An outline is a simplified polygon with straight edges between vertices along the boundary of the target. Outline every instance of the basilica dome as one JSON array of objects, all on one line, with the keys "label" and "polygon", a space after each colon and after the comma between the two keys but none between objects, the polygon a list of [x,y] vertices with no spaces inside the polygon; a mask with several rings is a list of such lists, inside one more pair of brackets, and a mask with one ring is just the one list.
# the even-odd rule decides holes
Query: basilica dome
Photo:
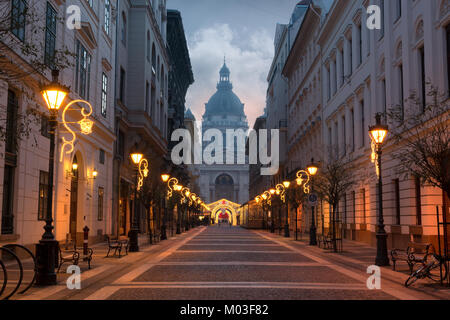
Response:
[{"label": "basilica dome", "polygon": [[238,97],[232,90],[233,89],[232,85],[230,81],[230,72],[228,68],[225,62],[220,71],[220,79],[217,85],[217,91],[210,99],[206,105],[206,109],[204,117],[208,117],[212,116],[221,115],[223,116],[228,115],[241,117],[245,117],[244,109],[244,105]]}]

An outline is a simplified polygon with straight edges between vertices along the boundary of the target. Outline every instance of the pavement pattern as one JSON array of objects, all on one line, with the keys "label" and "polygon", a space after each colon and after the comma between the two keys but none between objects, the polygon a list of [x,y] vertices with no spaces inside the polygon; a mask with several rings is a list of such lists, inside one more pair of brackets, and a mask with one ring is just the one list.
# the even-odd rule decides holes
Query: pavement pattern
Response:
[{"label": "pavement pattern", "polygon": [[237,227],[211,226],[198,228],[156,245],[144,247],[139,253],[131,253],[123,258],[104,258],[106,248],[95,250],[94,268],[82,273],[82,290],[68,290],[64,280],[69,276],[62,274],[59,285],[47,288],[34,288],[23,299],[80,300],[331,300],[386,300],[409,299],[432,299],[443,298],[420,290],[403,288],[403,278],[398,278],[397,273],[383,269],[383,274],[387,275],[382,281],[382,288],[378,290],[368,290],[366,282],[369,275],[364,264],[343,255],[342,259],[330,254],[324,254],[321,249],[265,232],[248,230]]}]

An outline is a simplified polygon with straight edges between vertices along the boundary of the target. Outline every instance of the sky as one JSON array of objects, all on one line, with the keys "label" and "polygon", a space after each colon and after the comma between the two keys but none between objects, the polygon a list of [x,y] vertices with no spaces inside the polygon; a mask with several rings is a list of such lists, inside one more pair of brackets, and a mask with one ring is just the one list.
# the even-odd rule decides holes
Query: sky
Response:
[{"label": "sky", "polygon": [[180,10],[188,44],[195,82],[189,89],[186,100],[186,107],[191,109],[197,120],[201,120],[205,108],[205,104],[216,91],[216,86],[219,79],[219,71],[223,64],[224,56],[226,56],[226,62],[231,72],[231,79],[235,92],[244,104],[250,127],[252,127],[256,118],[263,114],[265,106],[267,83],[267,77],[274,54],[274,36],[277,23],[288,23],[293,10],[299,0],[167,0],[167,8]]}]

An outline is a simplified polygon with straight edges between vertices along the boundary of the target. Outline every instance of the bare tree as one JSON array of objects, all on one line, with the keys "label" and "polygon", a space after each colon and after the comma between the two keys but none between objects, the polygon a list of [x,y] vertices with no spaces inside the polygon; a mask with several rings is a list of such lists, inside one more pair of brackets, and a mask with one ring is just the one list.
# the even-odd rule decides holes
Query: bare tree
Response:
[{"label": "bare tree", "polygon": [[[73,62],[73,55],[65,46],[61,48],[56,48],[52,51],[52,56],[45,56],[45,29],[46,13],[41,1],[7,0],[0,0],[0,79],[7,81],[7,82],[27,78],[31,75],[36,74],[42,74],[49,68],[61,70],[71,66]],[[61,19],[56,17],[54,23],[64,23]]]},{"label": "bare tree", "polygon": [[[12,88],[22,96],[22,107],[14,111],[8,110],[7,105],[0,104],[0,144],[4,143],[7,138],[7,131],[9,137],[13,137],[14,143],[30,138],[34,124],[39,124],[43,115],[38,104],[33,102],[37,100],[36,93],[44,73],[49,69],[56,69],[61,70],[73,66],[74,56],[65,46],[51,51],[53,56],[46,55],[45,46],[46,40],[45,29],[46,13],[41,1],[7,0],[0,0],[0,84]],[[60,18],[55,18],[54,24],[61,23]],[[7,123],[14,124],[8,127]]]},{"label": "bare tree", "polygon": [[296,234],[295,236],[297,240],[297,238],[298,212],[298,208],[302,207],[303,205],[307,203],[307,195],[304,191],[304,190],[303,186],[299,186],[296,182],[288,189],[287,190],[287,197],[288,205],[292,207],[295,211],[295,227]]},{"label": "bare tree", "polygon": [[[390,129],[389,133],[393,138],[396,145],[396,151],[392,152],[392,157],[398,160],[399,165],[398,171],[406,175],[412,175],[419,178],[422,184],[428,184],[441,189],[450,197],[450,106],[448,98],[448,94],[441,94],[436,87],[428,84],[427,103],[423,104],[423,99],[418,98],[414,92],[405,102],[408,108],[404,108],[401,106],[395,106],[389,110],[388,115]],[[408,110],[407,115],[403,110]]]},{"label": "bare tree", "polygon": [[329,204],[332,210],[331,224],[332,226],[333,248],[335,252],[337,251],[336,236],[336,216],[339,202],[355,183],[354,174],[349,164],[351,160],[344,157],[329,157],[329,159],[321,165],[318,175],[313,179],[314,189],[319,195],[319,196]]},{"label": "bare tree", "polygon": [[[149,233],[150,241],[152,244],[153,230],[151,224],[151,213],[153,209],[153,221],[158,220],[156,221],[161,222],[162,200],[163,202],[166,194],[166,185],[162,182],[161,178],[163,161],[159,158],[152,156],[148,156],[147,158],[149,162],[149,175],[144,181],[143,185],[140,191],[140,198],[146,210],[147,216],[147,226]],[[157,219],[155,219],[155,212],[158,212]]]}]

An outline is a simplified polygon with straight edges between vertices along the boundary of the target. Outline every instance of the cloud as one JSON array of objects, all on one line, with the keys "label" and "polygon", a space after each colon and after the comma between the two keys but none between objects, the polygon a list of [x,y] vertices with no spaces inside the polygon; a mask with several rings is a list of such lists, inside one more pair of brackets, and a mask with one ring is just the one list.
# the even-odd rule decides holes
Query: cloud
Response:
[{"label": "cloud", "polygon": [[226,56],[227,64],[231,72],[231,79],[233,83],[234,91],[245,105],[245,109],[249,122],[249,127],[253,126],[255,119],[263,113],[265,107],[267,84],[267,75],[272,61],[273,51],[273,39],[265,30],[234,30],[227,24],[216,24],[211,27],[200,29],[188,39],[191,62],[193,67],[195,82],[188,90],[186,106],[192,110],[197,120],[201,120],[205,108],[205,104],[216,91],[216,86],[219,79],[219,71],[222,66],[224,55]]}]

